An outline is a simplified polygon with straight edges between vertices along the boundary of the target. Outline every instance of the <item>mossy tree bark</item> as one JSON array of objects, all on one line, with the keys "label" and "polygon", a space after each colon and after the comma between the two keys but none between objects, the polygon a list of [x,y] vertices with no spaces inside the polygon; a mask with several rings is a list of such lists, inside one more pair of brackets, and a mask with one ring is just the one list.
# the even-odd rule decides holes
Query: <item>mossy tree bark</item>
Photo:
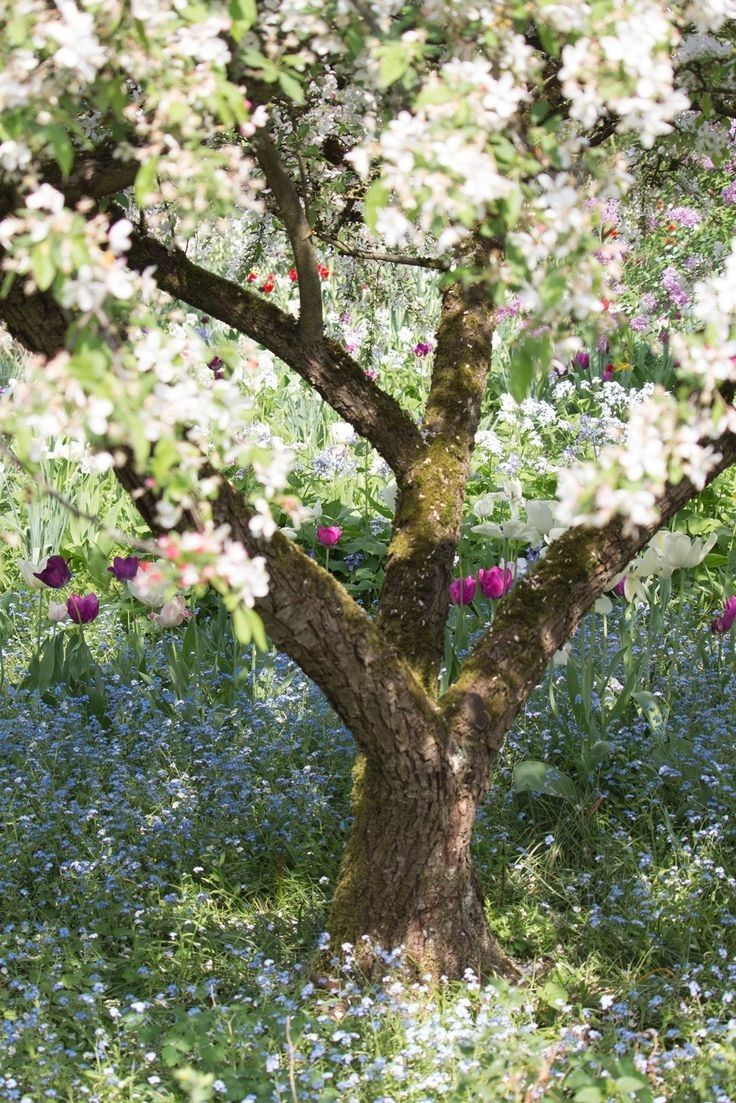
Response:
[{"label": "mossy tree bark", "polygon": [[[313,308],[317,283],[306,281],[301,307],[312,315],[297,321],[251,292],[217,276],[138,229],[128,260],[135,269],[153,264],[162,289],[258,341],[298,372],[385,457],[396,475],[399,496],[378,618],[373,620],[330,575],[279,532],[268,543],[252,535],[248,503],[223,476],[213,510],[217,524],[226,522],[251,553],[266,557],[271,591],[256,606],[274,643],[294,659],[323,690],[355,738],[358,751],[354,795],[355,819],[334,897],[330,926],[336,942],[353,942],[366,969],[375,964],[371,942],[390,950],[401,943],[419,972],[460,977],[465,969],[513,974],[513,967],[488,932],[480,887],[469,857],[475,815],[506,733],[553,654],[568,639],[589,607],[656,531],[657,525],[630,531],[618,520],[599,530],[574,529],[555,543],[545,559],[499,604],[494,623],[463,664],[457,682],[438,700],[436,681],[448,604],[448,585],[458,542],[471,453],[489,366],[494,307],[480,286],[445,290],[429,401],[421,433],[398,403],[369,380],[349,354],[322,334],[321,313]],[[49,293],[27,295],[16,282],[0,305],[0,316],[13,336],[33,352],[51,356],[63,348],[70,319]],[[65,184],[52,176],[71,202],[85,194],[95,200],[128,183],[135,168],[121,166],[106,150],[85,156]],[[268,143],[259,150],[276,194],[287,209],[283,221],[304,271],[313,261],[305,222],[276,150]],[[116,474],[153,531],[157,531],[156,501],[145,476],[129,459]],[[687,480],[667,488],[659,503],[662,524],[699,491]],[[736,461],[736,436],[726,432],[715,445],[722,456],[709,479]],[[12,189],[0,182],[0,218],[15,206]],[[192,514],[183,523],[197,526]]]}]

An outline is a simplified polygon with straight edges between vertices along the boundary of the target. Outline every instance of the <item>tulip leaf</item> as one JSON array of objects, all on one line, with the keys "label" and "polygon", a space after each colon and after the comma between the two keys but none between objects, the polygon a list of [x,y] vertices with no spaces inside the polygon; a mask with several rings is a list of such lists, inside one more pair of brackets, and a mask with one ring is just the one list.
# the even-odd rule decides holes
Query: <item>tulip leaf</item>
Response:
[{"label": "tulip leaf", "polygon": [[516,792],[535,792],[557,797],[576,803],[580,802],[577,788],[571,778],[554,767],[542,761],[534,760],[528,760],[517,765],[514,770],[513,779],[513,787]]}]

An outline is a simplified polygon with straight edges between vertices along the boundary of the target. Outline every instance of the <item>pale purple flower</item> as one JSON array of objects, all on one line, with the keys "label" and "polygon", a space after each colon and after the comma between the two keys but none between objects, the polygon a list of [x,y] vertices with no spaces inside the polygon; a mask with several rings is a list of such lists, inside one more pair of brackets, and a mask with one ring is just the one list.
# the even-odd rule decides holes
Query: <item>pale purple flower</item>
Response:
[{"label": "pale purple flower", "polygon": [[677,207],[670,210],[666,213],[665,218],[678,224],[685,227],[692,228],[696,227],[702,219],[697,211],[688,207]]},{"label": "pale purple flower", "polygon": [[662,285],[668,293],[671,302],[678,307],[686,306],[690,301],[690,295],[683,286],[680,275],[673,266],[669,266],[662,272]]}]

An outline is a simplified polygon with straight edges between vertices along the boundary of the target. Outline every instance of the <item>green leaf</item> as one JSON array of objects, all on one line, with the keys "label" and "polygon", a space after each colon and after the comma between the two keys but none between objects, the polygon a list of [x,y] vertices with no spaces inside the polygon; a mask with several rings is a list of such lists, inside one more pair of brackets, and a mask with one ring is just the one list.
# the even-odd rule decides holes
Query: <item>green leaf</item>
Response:
[{"label": "green leaf", "polygon": [[50,253],[50,243],[44,241],[31,252],[31,267],[35,281],[41,291],[48,290],[56,277],[56,269]]},{"label": "green leaf", "polygon": [[278,76],[278,83],[286,95],[295,103],[300,106],[304,104],[305,98],[303,89],[299,80],[290,73],[281,71]]},{"label": "green leaf", "polygon": [[45,128],[47,134],[54,151],[55,158],[64,177],[69,176],[74,160],[74,150],[68,134],[64,127],[57,123],[53,123]]},{"label": "green leaf", "polygon": [[553,767],[542,761],[528,760],[515,766],[513,777],[513,787],[516,792],[537,792],[569,800],[575,803],[579,803],[579,796],[576,786],[570,777]]},{"label": "green leaf", "polygon": [[253,641],[259,650],[264,651],[268,650],[268,643],[262,621],[257,613],[239,603],[232,611],[233,632],[236,638],[241,644],[245,645]]},{"label": "green leaf", "polygon": [[379,87],[386,88],[404,76],[411,64],[411,57],[404,43],[400,41],[384,43],[380,50]]},{"label": "green leaf", "polygon": [[563,986],[551,980],[546,982],[540,993],[542,1000],[551,1008],[558,1009],[567,1003],[569,998],[569,993]]},{"label": "green leaf", "polygon": [[232,22],[230,33],[236,42],[240,42],[245,34],[254,24],[257,18],[257,11],[256,0],[229,0],[228,9]]},{"label": "green leaf", "polygon": [[527,397],[534,374],[534,359],[530,351],[524,343],[512,356],[509,378],[509,390],[514,399],[520,403]]},{"label": "green leaf", "polygon": [[648,1082],[640,1076],[625,1075],[616,1079],[615,1084],[619,1093],[626,1094],[632,1094],[644,1089],[648,1088]]},{"label": "green leaf", "polygon": [[574,1097],[574,1103],[602,1103],[603,1097],[601,1090],[597,1086],[590,1085],[579,1090]]},{"label": "green leaf", "polygon": [[155,193],[156,189],[156,178],[158,166],[158,157],[154,156],[143,163],[137,173],[135,183],[135,192],[136,202],[141,206],[145,206],[147,199]]},{"label": "green leaf", "polygon": [[387,187],[380,181],[376,181],[369,186],[364,201],[364,213],[366,223],[371,230],[375,231],[377,216],[380,210],[388,204],[389,194]]}]

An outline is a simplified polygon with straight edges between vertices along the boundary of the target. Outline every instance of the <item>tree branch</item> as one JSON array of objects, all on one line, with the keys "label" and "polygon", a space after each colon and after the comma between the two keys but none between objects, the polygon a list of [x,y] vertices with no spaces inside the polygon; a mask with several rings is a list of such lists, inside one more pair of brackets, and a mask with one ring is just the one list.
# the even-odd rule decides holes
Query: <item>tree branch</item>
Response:
[{"label": "tree branch", "polygon": [[440,258],[422,257],[405,254],[396,254],[364,250],[346,245],[338,239],[319,231],[316,236],[336,250],[340,254],[358,259],[445,271],[449,270],[451,266],[451,260],[447,258]]},{"label": "tree branch", "polygon": [[495,313],[493,301],[484,285],[452,285],[444,291],[431,386],[422,427],[426,443],[424,454],[417,459],[400,488],[379,608],[378,624],[413,667],[431,693],[436,691],[437,675],[442,656],[452,568],[459,538],[470,461],[491,359],[491,342]]},{"label": "tree branch", "polygon": [[128,263],[140,271],[154,265],[156,281],[164,291],[236,329],[276,355],[304,379],[381,454],[400,481],[422,445],[419,430],[397,402],[373,383],[349,354],[334,341],[326,340],[318,347],[303,343],[296,320],[272,303],[230,281],[212,273],[190,261],[180,249],[169,248],[137,229],[132,235],[132,246],[127,255]]},{"label": "tree branch", "polygon": [[[669,485],[657,503],[661,518],[657,523],[626,533],[624,519],[617,517],[600,529],[576,526],[553,543],[544,559],[500,602],[493,623],[463,663],[459,678],[439,702],[448,721],[463,735],[467,743],[497,751],[526,698],[541,677],[552,655],[568,640],[589,608],[659,529],[700,491],[686,478]],[[736,434],[727,431],[715,444],[722,457],[708,477],[708,483],[736,462]]]},{"label": "tree branch", "polygon": [[300,300],[299,335],[304,342],[317,345],[322,342],[324,331],[321,282],[318,272],[318,260],[312,244],[312,232],[296,189],[284,166],[277,150],[264,128],[259,128],[252,139],[258,162],[264,173],[266,181],[274,196],[291,244],[298,275],[298,287]]}]

